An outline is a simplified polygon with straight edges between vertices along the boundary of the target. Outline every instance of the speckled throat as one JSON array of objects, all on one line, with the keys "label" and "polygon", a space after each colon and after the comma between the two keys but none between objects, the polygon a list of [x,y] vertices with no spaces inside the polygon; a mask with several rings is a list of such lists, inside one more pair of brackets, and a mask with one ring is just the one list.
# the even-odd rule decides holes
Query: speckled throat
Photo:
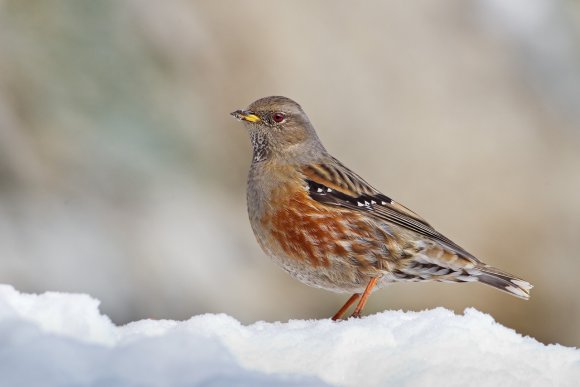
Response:
[{"label": "speckled throat", "polygon": [[268,156],[269,152],[268,145],[268,140],[265,134],[259,131],[252,131],[251,134],[251,141],[253,149],[253,162],[259,162],[265,160]]}]

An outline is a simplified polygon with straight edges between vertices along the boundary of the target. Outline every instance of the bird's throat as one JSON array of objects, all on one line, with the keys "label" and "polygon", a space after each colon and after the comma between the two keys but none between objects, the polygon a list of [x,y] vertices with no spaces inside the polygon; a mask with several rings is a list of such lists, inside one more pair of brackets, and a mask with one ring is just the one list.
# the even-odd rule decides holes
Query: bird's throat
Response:
[{"label": "bird's throat", "polygon": [[266,160],[269,154],[269,150],[268,146],[269,146],[268,140],[265,134],[261,132],[253,132],[251,135],[251,141],[253,149],[253,161],[258,162]]}]

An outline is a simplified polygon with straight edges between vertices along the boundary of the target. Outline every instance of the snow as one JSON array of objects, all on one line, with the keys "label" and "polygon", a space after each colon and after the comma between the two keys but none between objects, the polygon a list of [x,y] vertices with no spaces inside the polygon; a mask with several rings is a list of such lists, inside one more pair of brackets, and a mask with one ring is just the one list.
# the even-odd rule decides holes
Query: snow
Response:
[{"label": "snow", "polygon": [[24,294],[7,285],[0,285],[0,386],[70,386],[79,385],[102,386],[262,386],[376,385],[513,386],[577,385],[580,378],[580,350],[556,345],[544,345],[497,323],[488,315],[469,308],[460,316],[442,308],[419,312],[390,311],[337,323],[329,320],[295,320],[284,323],[257,322],[246,327],[230,316],[210,314],[195,316],[186,321],[142,320],[123,326],[115,326],[108,317],[98,313],[99,301],[82,294],[45,293],[40,295]]}]

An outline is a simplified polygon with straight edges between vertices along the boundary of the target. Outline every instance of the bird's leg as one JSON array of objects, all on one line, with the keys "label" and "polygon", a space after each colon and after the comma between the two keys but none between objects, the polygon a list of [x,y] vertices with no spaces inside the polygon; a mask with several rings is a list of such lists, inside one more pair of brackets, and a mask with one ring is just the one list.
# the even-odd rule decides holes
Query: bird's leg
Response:
[{"label": "bird's leg", "polygon": [[333,321],[340,320],[345,313],[355,301],[357,301],[360,296],[360,294],[358,293],[354,293],[347,301],[332,318]]},{"label": "bird's leg", "polygon": [[362,295],[360,300],[351,316],[356,318],[360,317],[360,313],[361,313],[369,297],[379,278],[380,277],[373,277],[369,282],[363,294]]}]

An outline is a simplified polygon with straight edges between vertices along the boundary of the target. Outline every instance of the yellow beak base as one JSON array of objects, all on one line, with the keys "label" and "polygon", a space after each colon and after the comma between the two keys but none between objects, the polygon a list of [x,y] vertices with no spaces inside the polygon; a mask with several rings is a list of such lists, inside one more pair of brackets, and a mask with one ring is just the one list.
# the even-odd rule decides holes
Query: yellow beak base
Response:
[{"label": "yellow beak base", "polygon": [[261,121],[260,117],[248,111],[238,110],[231,113],[230,114],[236,118],[240,120],[241,120],[254,123],[257,122]]}]

